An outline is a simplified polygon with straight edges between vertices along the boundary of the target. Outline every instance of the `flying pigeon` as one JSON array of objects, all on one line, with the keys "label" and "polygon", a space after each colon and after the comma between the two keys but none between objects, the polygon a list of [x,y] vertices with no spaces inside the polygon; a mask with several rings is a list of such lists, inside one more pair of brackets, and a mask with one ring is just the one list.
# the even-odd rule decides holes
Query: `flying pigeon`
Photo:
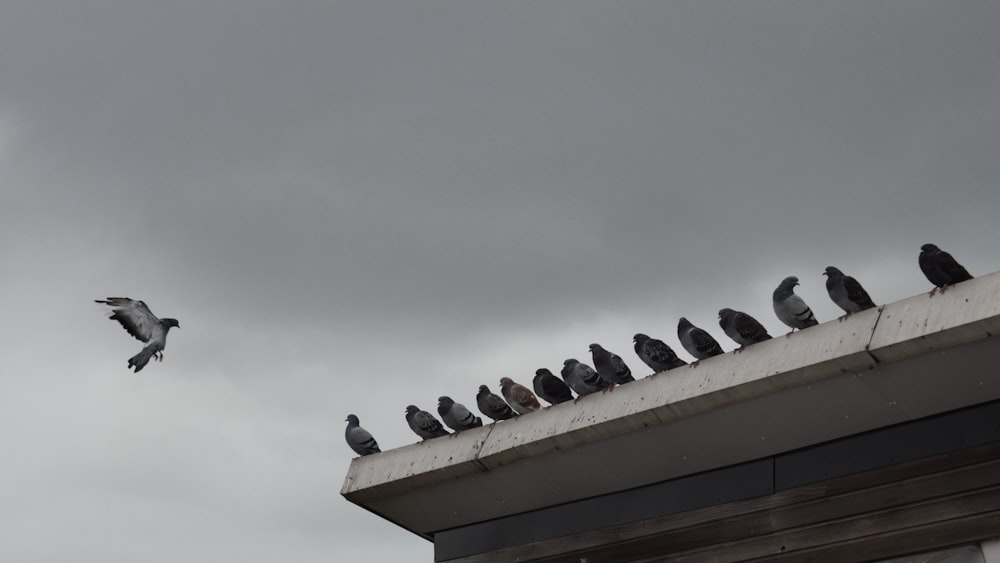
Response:
[{"label": "flying pigeon", "polygon": [[678,336],[682,345],[696,360],[690,364],[693,368],[699,365],[700,361],[707,358],[718,355],[723,354],[723,351],[719,344],[707,331],[695,326],[685,318],[681,317],[678,324]]},{"label": "flying pigeon", "polygon": [[353,414],[349,414],[346,420],[348,424],[346,428],[345,435],[347,443],[351,449],[361,456],[377,453],[381,451],[376,441],[368,431],[359,426],[359,420],[357,416]]},{"label": "flying pigeon", "polygon": [[514,410],[519,414],[525,414],[539,409],[541,406],[533,392],[523,385],[516,383],[508,377],[504,377],[500,379],[501,391],[505,399]]},{"label": "flying pigeon", "polygon": [[455,402],[448,396],[440,396],[437,410],[444,424],[459,433],[464,430],[482,426],[482,419],[474,415],[463,405]]},{"label": "flying pigeon", "polygon": [[143,301],[120,297],[110,297],[105,300],[95,300],[95,302],[108,305],[112,308],[113,313],[110,318],[119,322],[129,334],[147,345],[139,353],[128,360],[128,367],[133,368],[136,373],[144,368],[153,356],[162,362],[167,334],[170,328],[175,327],[179,328],[179,323],[176,319],[170,318],[159,319],[154,315]]},{"label": "flying pigeon", "polygon": [[533,387],[537,395],[553,405],[573,400],[573,394],[569,387],[549,370],[545,368],[536,370],[536,374],[533,380]]},{"label": "flying pigeon", "polygon": [[647,366],[654,370],[654,374],[664,371],[682,366],[687,365],[687,362],[677,357],[676,353],[666,344],[662,341],[657,339],[653,339],[646,335],[638,332],[634,337],[634,348],[637,355]]},{"label": "flying pigeon", "polygon": [[855,278],[846,275],[836,267],[828,266],[823,273],[827,277],[826,286],[828,293],[834,302],[847,313],[839,319],[842,320],[854,313],[877,307],[869,295]]},{"label": "flying pigeon", "polygon": [[599,344],[594,343],[589,346],[595,367],[601,378],[610,383],[609,389],[613,390],[615,385],[620,385],[634,381],[629,368],[619,356],[606,350]]},{"label": "flying pigeon", "polygon": [[427,412],[419,409],[413,405],[406,406],[406,420],[410,428],[421,438],[421,442],[437,437],[448,435],[448,431],[444,429],[440,421]]},{"label": "flying pigeon", "polygon": [[724,332],[740,346],[733,353],[741,352],[749,345],[771,339],[765,328],[754,318],[748,314],[723,307],[719,312],[719,323]]},{"label": "flying pigeon", "polygon": [[795,329],[804,329],[818,324],[813,312],[799,296],[794,293],[794,287],[800,283],[796,276],[789,276],[782,281],[773,293],[773,306],[778,319],[793,329],[785,336],[790,336]]},{"label": "flying pigeon", "polygon": [[505,401],[499,396],[489,391],[487,385],[480,385],[476,399],[479,410],[485,415],[493,420],[494,425],[497,421],[510,419],[517,415]]},{"label": "flying pigeon", "polygon": [[579,362],[575,359],[571,358],[564,361],[564,366],[561,371],[562,377],[566,383],[578,396],[576,400],[586,395],[599,391],[608,387],[611,384],[602,379],[598,373],[594,369],[587,365]]},{"label": "flying pigeon", "polygon": [[918,261],[920,268],[928,279],[935,287],[928,293],[932,298],[939,288],[942,294],[951,285],[972,279],[974,277],[948,253],[931,244],[923,244]]}]

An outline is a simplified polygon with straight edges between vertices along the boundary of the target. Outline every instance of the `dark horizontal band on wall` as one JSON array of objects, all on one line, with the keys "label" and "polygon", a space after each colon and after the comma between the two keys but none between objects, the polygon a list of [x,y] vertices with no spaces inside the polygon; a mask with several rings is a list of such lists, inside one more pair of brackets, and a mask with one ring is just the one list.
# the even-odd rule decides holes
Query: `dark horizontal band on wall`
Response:
[{"label": "dark horizontal band on wall", "polygon": [[434,533],[435,561],[443,561],[613,526],[767,495],[790,488],[1000,441],[1000,400],[855,435],[757,460],[618,492]]}]

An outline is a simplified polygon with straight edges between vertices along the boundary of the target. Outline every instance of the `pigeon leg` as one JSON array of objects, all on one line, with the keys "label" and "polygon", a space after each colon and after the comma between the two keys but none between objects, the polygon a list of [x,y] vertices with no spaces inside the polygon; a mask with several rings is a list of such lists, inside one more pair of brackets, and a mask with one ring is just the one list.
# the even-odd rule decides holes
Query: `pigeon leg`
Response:
[{"label": "pigeon leg", "polygon": [[694,368],[698,366],[699,365],[701,360],[699,359],[697,359],[693,362],[692,362],[689,364],[691,368]]},{"label": "pigeon leg", "polygon": [[788,338],[794,333],[795,329],[794,328],[786,334],[786,338]]},{"label": "pigeon leg", "polygon": [[942,294],[943,295],[949,287],[949,286],[946,282],[940,289],[940,294]]},{"label": "pigeon leg", "polygon": [[939,288],[935,287],[929,292],[929,297],[932,297],[937,293],[938,289]]}]

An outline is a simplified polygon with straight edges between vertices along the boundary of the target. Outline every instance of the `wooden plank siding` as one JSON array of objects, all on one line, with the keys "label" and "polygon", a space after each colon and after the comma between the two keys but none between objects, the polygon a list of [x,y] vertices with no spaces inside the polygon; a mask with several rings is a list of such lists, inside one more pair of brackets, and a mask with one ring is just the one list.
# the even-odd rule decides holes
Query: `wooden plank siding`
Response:
[{"label": "wooden plank siding", "polygon": [[859,561],[883,559],[947,546],[1000,537],[1000,441],[790,489],[763,496],[562,537],[452,560],[467,563],[485,563],[519,561],[543,561],[548,563],[611,562],[716,562],[757,560],[780,561]]}]

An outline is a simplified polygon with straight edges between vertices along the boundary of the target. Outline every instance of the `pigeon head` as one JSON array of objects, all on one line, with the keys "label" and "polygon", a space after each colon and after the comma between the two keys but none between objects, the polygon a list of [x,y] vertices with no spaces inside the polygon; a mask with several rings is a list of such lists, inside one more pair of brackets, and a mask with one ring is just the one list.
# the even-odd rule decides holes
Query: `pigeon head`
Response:
[{"label": "pigeon head", "polygon": [[359,424],[359,420],[357,416],[353,414],[349,414],[347,418],[344,420],[352,424],[357,425]]},{"label": "pigeon head", "polygon": [[727,308],[724,308],[719,310],[718,314],[720,319],[731,316],[735,314],[735,311],[731,309]]},{"label": "pigeon head", "polygon": [[837,268],[832,266],[827,266],[823,274],[831,278],[836,277],[841,277],[845,274]]},{"label": "pigeon head", "polygon": [[649,340],[648,336],[642,333],[636,333],[633,338],[633,342],[637,343],[641,343]]},{"label": "pigeon head", "polygon": [[539,376],[552,373],[546,368],[541,368],[537,370],[536,369],[535,375]]},{"label": "pigeon head", "polygon": [[579,363],[578,360],[574,359],[575,358],[571,358],[566,360],[565,360],[563,365],[566,366],[573,365]]},{"label": "pigeon head", "polygon": [[795,276],[790,276],[783,279],[780,285],[785,286],[791,288],[799,284],[799,279]]},{"label": "pigeon head", "polygon": [[686,317],[681,317],[679,320],[678,325],[678,329],[684,329],[689,328],[693,326],[690,322]]},{"label": "pigeon head", "polygon": [[438,400],[439,402],[439,406],[449,406],[454,404],[454,400],[447,396],[441,396]]},{"label": "pigeon head", "polygon": [[924,252],[936,252],[940,250],[936,245],[927,243],[921,246],[921,250]]},{"label": "pigeon head", "polygon": [[590,344],[588,349],[593,353],[593,352],[598,351],[603,351],[603,347],[600,345],[596,343],[591,343],[593,344]]},{"label": "pigeon head", "polygon": [[500,384],[502,388],[505,388],[514,385],[514,383],[511,379],[507,377],[504,377],[500,379]]},{"label": "pigeon head", "polygon": [[419,410],[415,405],[408,405],[406,408],[406,414],[408,417],[413,415],[420,411]]},{"label": "pigeon head", "polygon": [[171,318],[163,318],[161,320],[164,325],[168,327],[174,327],[179,328],[179,322],[177,319]]},{"label": "pigeon head", "polygon": [[478,389],[479,391],[479,393],[491,393],[486,385],[480,385]]}]

